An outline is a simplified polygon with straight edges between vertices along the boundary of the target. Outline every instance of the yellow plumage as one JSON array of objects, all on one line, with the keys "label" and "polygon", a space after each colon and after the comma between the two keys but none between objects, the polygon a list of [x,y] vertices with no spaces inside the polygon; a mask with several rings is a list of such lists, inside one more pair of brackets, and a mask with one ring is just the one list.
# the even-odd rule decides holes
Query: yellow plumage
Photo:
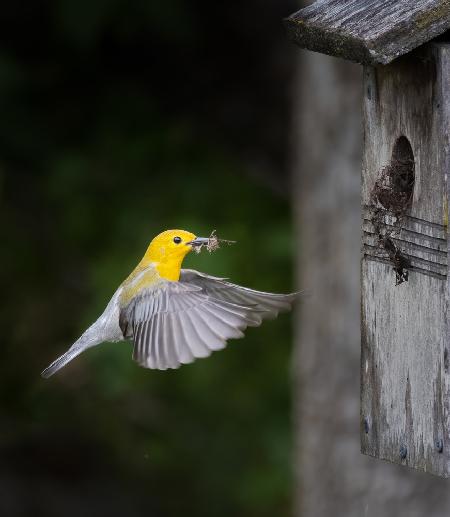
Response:
[{"label": "yellow plumage", "polygon": [[257,326],[266,318],[275,317],[279,311],[289,309],[297,294],[286,295],[260,292],[239,286],[230,282],[195,271],[181,269],[184,257],[192,250],[209,244],[209,239],[196,237],[193,233],[182,230],[168,230],[160,234],[152,240],[142,260],[116,291],[103,313],[63,355],[56,360],[41,374],[45,377],[50,376],[86,349],[106,341],[119,341],[130,338],[134,341],[133,357],[142,367],[162,369],[177,368],[182,364],[192,362],[195,358],[208,356],[213,351],[224,347],[228,339],[242,337],[246,326]]},{"label": "yellow plumage", "polygon": [[[123,291],[120,298],[121,304],[126,304],[137,294],[144,288],[150,287],[161,278],[171,281],[179,281],[182,262],[187,253],[191,252],[192,247],[179,245],[183,242],[189,242],[195,240],[195,235],[191,233],[181,230],[169,230],[160,234],[150,243],[144,256],[140,262],[126,280],[122,283]],[[175,244],[173,240],[178,235],[183,241],[179,244]]]}]

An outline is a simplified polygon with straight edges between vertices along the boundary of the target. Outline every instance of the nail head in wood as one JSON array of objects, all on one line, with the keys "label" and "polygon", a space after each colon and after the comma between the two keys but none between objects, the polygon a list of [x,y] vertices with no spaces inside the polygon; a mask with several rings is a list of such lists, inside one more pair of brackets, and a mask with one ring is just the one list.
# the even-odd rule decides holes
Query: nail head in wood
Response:
[{"label": "nail head in wood", "polygon": [[400,459],[402,460],[406,459],[407,455],[407,447],[405,445],[401,445],[399,452]]}]

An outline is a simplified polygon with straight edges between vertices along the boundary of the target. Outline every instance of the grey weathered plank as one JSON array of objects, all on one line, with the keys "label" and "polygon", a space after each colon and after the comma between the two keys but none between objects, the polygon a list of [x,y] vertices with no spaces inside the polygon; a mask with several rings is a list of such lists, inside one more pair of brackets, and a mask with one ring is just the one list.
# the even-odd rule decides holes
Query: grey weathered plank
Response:
[{"label": "grey weathered plank", "polygon": [[[449,300],[448,247],[448,203],[447,178],[450,173],[450,44],[429,44],[388,66],[366,67],[364,71],[364,111],[365,143],[362,185],[365,231],[362,264],[361,442],[363,453],[446,477],[450,476],[450,411],[449,349],[450,343],[448,304]],[[396,286],[392,265],[378,256],[383,250],[373,239],[373,208],[375,184],[383,168],[389,164],[396,140],[403,135],[410,141],[415,163],[415,185],[410,210],[401,222],[396,244],[401,252],[412,254],[418,261],[409,273],[408,281]],[[381,211],[382,226],[393,222],[392,215]]]},{"label": "grey weathered plank", "polygon": [[[359,267],[360,232],[360,179],[362,140],[359,104],[362,69],[358,66],[320,54],[307,52],[298,61],[295,86],[292,91],[294,129],[292,137],[292,199],[297,250],[296,275],[299,287],[311,290],[307,300],[296,308],[294,320],[295,347],[292,356],[294,437],[295,445],[293,457],[295,474],[293,487],[294,513],[295,517],[448,517],[450,513],[450,493],[448,480],[424,475],[420,472],[395,466],[359,453],[359,436],[360,294]],[[426,226],[420,225],[422,233],[430,233]]]},{"label": "grey weathered plank", "polygon": [[[298,517],[328,517],[332,516],[361,517],[367,503],[385,501],[383,495],[370,493],[360,487],[369,487],[375,471],[386,475],[386,465],[373,465],[373,461],[359,454],[359,296],[359,239],[360,171],[362,141],[360,111],[357,107],[361,96],[362,67],[309,52],[299,63],[293,101],[295,132],[292,140],[294,188],[292,194],[298,250],[297,271],[298,285],[310,292],[307,302],[298,305],[294,319],[296,341],[292,367],[294,373],[295,457],[294,515]],[[385,517],[394,516],[380,512]],[[389,479],[395,483],[395,476]]]},{"label": "grey weathered plank", "polygon": [[313,4],[295,13],[284,21],[290,38],[301,47],[338,57],[366,64],[386,64],[450,29],[450,0],[319,0]]}]

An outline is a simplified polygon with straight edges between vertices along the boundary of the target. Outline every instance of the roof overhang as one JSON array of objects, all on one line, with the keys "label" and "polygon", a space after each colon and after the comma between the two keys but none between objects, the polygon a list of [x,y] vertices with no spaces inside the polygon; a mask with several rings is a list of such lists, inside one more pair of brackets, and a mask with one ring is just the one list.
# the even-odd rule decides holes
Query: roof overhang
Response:
[{"label": "roof overhang", "polygon": [[366,64],[386,64],[442,34],[450,29],[450,0],[318,0],[313,4],[300,10],[286,19],[285,23],[290,39],[303,48]]}]

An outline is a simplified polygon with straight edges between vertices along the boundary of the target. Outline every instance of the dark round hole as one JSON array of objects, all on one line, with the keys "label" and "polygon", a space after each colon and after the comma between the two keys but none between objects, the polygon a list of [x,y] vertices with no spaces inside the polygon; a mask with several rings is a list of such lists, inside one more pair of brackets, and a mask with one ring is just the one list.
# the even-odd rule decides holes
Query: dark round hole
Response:
[{"label": "dark round hole", "polygon": [[394,189],[400,193],[406,194],[408,198],[412,198],[415,177],[414,168],[414,158],[412,148],[408,140],[405,136],[401,136],[395,143],[393,150],[391,162],[391,175]]},{"label": "dark round hole", "polygon": [[413,151],[409,141],[405,136],[400,136],[396,141],[394,145],[391,160],[388,166],[383,169],[380,177],[377,181],[375,187],[375,192],[377,200],[385,209],[398,213],[405,213],[411,206],[413,196],[415,177],[415,167]]}]

